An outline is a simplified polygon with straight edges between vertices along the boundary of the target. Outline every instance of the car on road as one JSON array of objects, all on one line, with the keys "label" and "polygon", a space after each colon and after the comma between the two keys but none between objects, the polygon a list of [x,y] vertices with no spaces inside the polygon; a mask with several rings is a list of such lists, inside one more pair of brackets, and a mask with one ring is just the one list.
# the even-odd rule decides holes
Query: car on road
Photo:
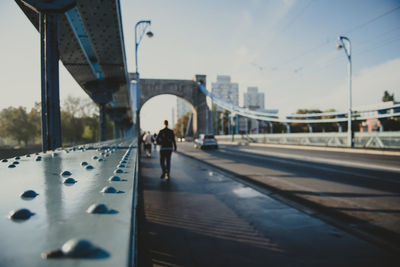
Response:
[{"label": "car on road", "polygon": [[211,148],[217,149],[218,147],[217,139],[213,136],[215,135],[207,134],[200,134],[198,138],[194,140],[194,146],[195,148],[206,149],[213,149]]}]

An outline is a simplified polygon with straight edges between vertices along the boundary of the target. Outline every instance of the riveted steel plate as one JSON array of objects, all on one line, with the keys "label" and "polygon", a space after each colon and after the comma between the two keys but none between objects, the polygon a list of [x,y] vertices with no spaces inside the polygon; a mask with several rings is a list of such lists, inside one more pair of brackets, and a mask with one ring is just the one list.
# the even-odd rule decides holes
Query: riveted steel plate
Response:
[{"label": "riveted steel plate", "polygon": [[[96,57],[94,60],[98,63],[103,75],[104,79],[112,80],[122,85],[119,91],[127,91],[122,93],[122,97],[129,97],[127,85],[126,61],[125,56],[122,26],[120,15],[120,10],[119,1],[77,0],[76,5],[83,22],[77,21],[72,22],[83,26],[87,34],[87,38],[82,40],[93,48]],[[85,84],[93,82],[97,80],[99,76],[94,74],[71,28],[64,14],[59,14],[59,51],[60,59],[66,68],[82,88],[85,88]],[[39,29],[39,14],[33,9],[26,5],[20,0],[16,0],[17,3],[38,31]],[[119,101],[118,107],[129,108],[129,101]],[[90,92],[86,92],[91,96]]]},{"label": "riveted steel plate", "polygon": [[[71,149],[60,150],[21,158],[15,168],[8,168],[9,163],[0,162],[0,184],[3,189],[0,195],[0,227],[1,231],[0,246],[0,266],[127,266],[130,255],[132,208],[133,202],[137,156],[136,148],[132,146],[134,140],[128,140],[93,144]],[[64,243],[74,238],[87,240],[104,251],[103,257],[84,259],[67,258],[43,259],[41,253],[61,248]],[[23,208],[27,209],[35,215],[23,221],[9,220],[8,215],[10,211]],[[104,214],[91,214],[87,212],[88,208],[95,203],[105,204],[112,212]],[[124,180],[113,182],[108,180],[124,158],[127,162],[123,173],[118,175]],[[73,184],[63,184],[65,177],[60,174],[68,170],[77,182]],[[19,196],[27,190],[33,190],[38,194],[35,198],[27,199]],[[119,192],[114,194],[107,194],[99,192],[106,186],[114,186]],[[88,170],[81,162],[86,162],[95,168]],[[41,156],[41,160],[37,161],[37,156]]]}]

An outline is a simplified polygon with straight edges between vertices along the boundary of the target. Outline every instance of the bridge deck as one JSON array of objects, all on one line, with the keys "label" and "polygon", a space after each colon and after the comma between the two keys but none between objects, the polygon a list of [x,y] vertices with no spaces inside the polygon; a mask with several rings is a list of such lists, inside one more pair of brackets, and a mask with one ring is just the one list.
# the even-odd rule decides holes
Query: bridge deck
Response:
[{"label": "bridge deck", "polygon": [[[0,210],[1,217],[0,222],[1,235],[0,242],[0,266],[16,267],[27,266],[126,266],[131,259],[132,213],[133,198],[135,189],[136,154],[130,139],[122,143],[117,140],[110,143],[102,143],[84,146],[80,149],[72,148],[11,159],[6,162],[0,162],[1,179]],[[52,259],[43,259],[42,253],[59,249],[70,239],[86,239],[99,249],[88,257],[79,258],[75,256]],[[26,220],[15,220],[7,218],[8,212],[23,208],[28,209],[35,214]],[[91,205],[98,203],[105,204],[110,212],[103,214],[90,214],[86,211]],[[34,190],[38,195],[34,198],[22,198],[20,195],[27,190]],[[110,181],[109,179],[118,168],[124,171],[118,174],[123,181]],[[101,193],[104,186],[114,186],[119,193]],[[63,183],[68,178],[76,179],[76,183]],[[83,162],[93,167],[89,169]],[[70,176],[63,172],[68,171]],[[14,163],[14,167],[9,167]]]},{"label": "bridge deck", "polygon": [[231,178],[227,174],[179,154],[173,154],[171,180],[167,182],[159,179],[160,171],[157,152],[153,152],[153,159],[141,158],[141,178],[139,188],[139,199],[140,207],[138,228],[139,232],[139,266],[379,266],[390,265],[390,256],[379,248],[308,215],[277,201],[262,193]]}]

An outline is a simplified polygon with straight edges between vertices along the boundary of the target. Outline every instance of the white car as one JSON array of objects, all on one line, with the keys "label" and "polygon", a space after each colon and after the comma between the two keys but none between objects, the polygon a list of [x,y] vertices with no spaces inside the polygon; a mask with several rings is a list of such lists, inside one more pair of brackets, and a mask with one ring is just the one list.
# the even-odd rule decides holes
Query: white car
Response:
[{"label": "white car", "polygon": [[215,135],[207,134],[200,134],[198,138],[194,140],[194,147],[197,148],[204,149],[213,148],[217,149],[218,147],[217,139],[213,136]]}]

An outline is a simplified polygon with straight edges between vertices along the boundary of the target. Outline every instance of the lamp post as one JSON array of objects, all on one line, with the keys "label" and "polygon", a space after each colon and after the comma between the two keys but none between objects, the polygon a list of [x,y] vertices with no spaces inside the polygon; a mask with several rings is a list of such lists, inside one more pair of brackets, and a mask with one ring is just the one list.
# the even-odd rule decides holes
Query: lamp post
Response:
[{"label": "lamp post", "polygon": [[344,36],[339,36],[338,39],[339,44],[337,45],[337,49],[341,49],[343,48],[347,57],[348,61],[348,78],[349,86],[348,105],[349,103],[348,110],[348,120],[347,139],[349,148],[354,146],[352,128],[352,70],[351,49],[351,43],[349,38]]},{"label": "lamp post", "polygon": [[140,108],[140,96],[141,96],[139,88],[139,82],[138,61],[138,56],[137,54],[139,45],[145,33],[149,38],[153,37],[154,34],[150,31],[146,31],[147,27],[151,25],[151,21],[149,20],[141,20],[136,23],[135,28],[135,54],[136,80],[136,87],[137,95],[136,93],[137,101],[137,133],[138,139],[140,136],[140,120],[139,116]]}]

